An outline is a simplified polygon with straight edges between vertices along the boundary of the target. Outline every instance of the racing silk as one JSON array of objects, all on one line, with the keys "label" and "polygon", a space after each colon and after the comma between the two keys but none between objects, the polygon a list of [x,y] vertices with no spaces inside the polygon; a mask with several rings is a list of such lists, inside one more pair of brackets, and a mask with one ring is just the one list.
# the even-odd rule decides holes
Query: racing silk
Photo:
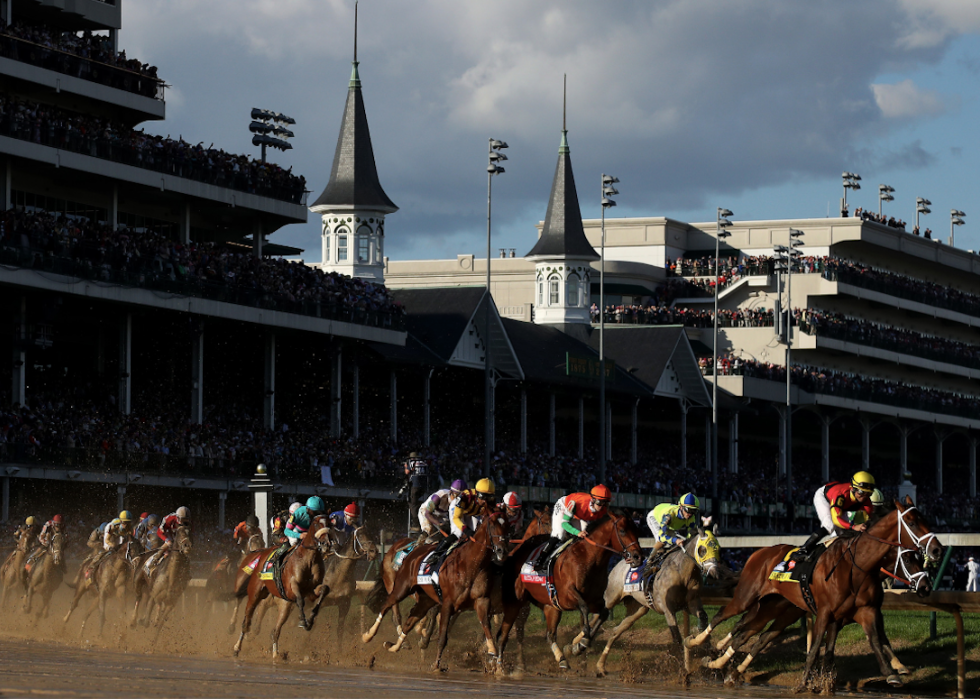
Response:
[{"label": "racing silk", "polygon": [[476,490],[472,489],[468,489],[461,492],[459,496],[451,503],[450,508],[451,521],[455,529],[462,531],[466,529],[468,522],[465,520],[470,517],[477,518],[482,515],[485,507]]},{"label": "racing silk", "polygon": [[141,542],[145,542],[155,534],[157,528],[150,525],[148,517],[138,524],[134,532],[134,537]]},{"label": "racing silk", "polygon": [[283,531],[290,516],[288,510],[283,510],[272,517],[270,520],[271,531],[275,533],[277,532],[281,533]]},{"label": "racing silk", "polygon": [[53,521],[49,520],[44,525],[38,537],[39,542],[41,545],[46,547],[50,545],[51,540],[58,526]]},{"label": "racing silk", "polygon": [[105,528],[103,539],[103,546],[104,550],[109,551],[114,550],[125,543],[126,539],[131,536],[131,533],[124,530],[124,523],[117,518],[109,523]]},{"label": "racing silk", "polygon": [[348,524],[343,510],[339,510],[329,515],[329,520],[333,529],[337,531],[349,534],[355,531],[357,525]]},{"label": "racing silk", "polygon": [[451,503],[451,491],[448,489],[440,489],[431,495],[425,502],[423,506],[425,510],[436,518],[440,522],[445,522],[448,517]]},{"label": "racing silk", "polygon": [[523,531],[523,527],[524,517],[523,508],[519,508],[514,511],[511,510],[505,506],[501,505],[497,509],[504,516],[510,532],[519,532]]},{"label": "racing silk", "polygon": [[33,548],[37,534],[36,525],[25,525],[20,526],[14,533],[14,538],[23,549],[27,550]]},{"label": "racing silk", "polygon": [[300,540],[312,526],[313,516],[305,505],[298,508],[290,517],[285,527],[284,534],[291,539]]},{"label": "racing silk", "polygon": [[697,514],[692,512],[688,518],[684,519],[679,514],[680,506],[676,504],[662,503],[654,508],[647,516],[647,523],[655,538],[659,541],[666,543],[678,544],[689,536],[697,524]]},{"label": "racing silk", "polygon": [[175,512],[164,517],[157,529],[157,535],[165,544],[171,541],[179,525],[179,520]]},{"label": "racing silk", "polygon": [[[831,517],[834,526],[841,529],[848,530],[865,521],[873,514],[873,506],[870,500],[862,504],[852,498],[851,493],[851,487],[849,483],[832,482],[824,486],[823,493],[830,505]],[[852,522],[848,513],[855,513],[858,512],[865,512],[865,518],[858,517]]]},{"label": "racing silk", "polygon": [[575,527],[572,523],[573,518],[588,522],[595,521],[607,515],[607,506],[601,506],[597,512],[592,512],[589,505],[593,497],[587,493],[575,493],[560,498],[556,504],[556,509],[561,509],[561,528],[570,535],[577,536],[581,530]]}]

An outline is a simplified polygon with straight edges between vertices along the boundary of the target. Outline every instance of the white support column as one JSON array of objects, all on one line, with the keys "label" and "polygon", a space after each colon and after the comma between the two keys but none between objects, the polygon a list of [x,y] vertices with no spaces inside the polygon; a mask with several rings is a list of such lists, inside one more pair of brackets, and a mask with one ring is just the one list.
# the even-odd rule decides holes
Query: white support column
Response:
[{"label": "white support column", "polygon": [[270,331],[265,337],[264,358],[264,371],[263,375],[264,385],[263,418],[263,423],[266,429],[275,430],[275,402],[276,380],[276,334]]},{"label": "white support column", "polygon": [[424,428],[423,443],[425,447],[430,447],[431,429],[431,378],[434,370],[430,368],[424,378]]},{"label": "white support column", "polygon": [[26,296],[21,296],[18,313],[14,316],[14,343],[12,356],[11,397],[13,402],[22,405],[26,402],[26,372],[27,368],[26,359],[27,328],[26,326],[27,312],[26,308],[27,304]]},{"label": "white support column", "polygon": [[359,428],[359,366],[356,362],[353,366],[353,396],[352,433],[355,440],[360,437]]},{"label": "white support column", "polygon": [[680,430],[681,468],[687,469],[687,423],[689,407],[688,401],[681,397],[679,400],[681,412]]},{"label": "white support column", "polygon": [[132,410],[131,401],[132,379],[131,380],[132,366],[131,350],[132,346],[132,313],[126,313],[122,319],[120,326],[119,339],[119,374],[118,407],[121,415],[130,415]]},{"label": "white support column", "polygon": [[219,491],[218,496],[218,521],[217,523],[218,529],[225,529],[226,511],[226,502],[228,493],[225,491]]},{"label": "white support column", "polygon": [[606,406],[606,460],[608,461],[612,459],[612,410],[611,403],[607,401]]},{"label": "white support column", "polygon": [[522,454],[527,454],[527,397],[526,388],[521,388],[521,404],[520,427],[520,449]]},{"label": "white support column", "polygon": [[637,442],[638,424],[638,405],[640,399],[636,399],[632,408],[631,453],[631,465],[635,466],[638,462],[638,446]]},{"label": "white support column", "polygon": [[330,412],[330,429],[331,437],[336,438],[341,437],[342,403],[342,347],[338,345],[335,349],[331,357],[331,372],[330,391],[331,395]]},{"label": "white support column", "polygon": [[830,431],[831,419],[825,415],[820,415],[821,435],[821,477],[823,483],[830,482]]},{"label": "white support column", "polygon": [[977,445],[978,441],[976,437],[968,436],[969,454],[969,459],[968,463],[969,469],[969,496],[974,499],[977,495],[977,464],[976,466]]},{"label": "white support column", "polygon": [[390,429],[391,431],[390,436],[393,444],[397,444],[398,439],[397,412],[397,378],[395,370],[393,368],[390,372]]},{"label": "white support column", "polygon": [[201,424],[203,420],[204,366],[204,327],[202,321],[197,329],[197,333],[191,340],[192,357],[191,368],[191,404],[190,419],[193,424]]},{"label": "white support column", "polygon": [[729,469],[730,473],[738,473],[738,448],[739,426],[739,413],[737,410],[732,412],[729,422]]},{"label": "white support column", "polygon": [[114,183],[112,187],[109,211],[108,213],[111,230],[115,231],[118,227],[119,204],[119,191],[118,184]]},{"label": "white support column", "polygon": [[552,391],[549,395],[549,455],[553,457],[556,452],[556,420],[555,416],[556,412],[555,403],[555,395]]},{"label": "white support column", "polygon": [[584,457],[584,396],[580,396],[579,401],[579,418],[578,441],[578,457],[581,461]]},{"label": "white support column", "polygon": [[125,496],[127,491],[127,487],[123,485],[117,485],[117,505],[116,509],[120,512],[125,509]]}]

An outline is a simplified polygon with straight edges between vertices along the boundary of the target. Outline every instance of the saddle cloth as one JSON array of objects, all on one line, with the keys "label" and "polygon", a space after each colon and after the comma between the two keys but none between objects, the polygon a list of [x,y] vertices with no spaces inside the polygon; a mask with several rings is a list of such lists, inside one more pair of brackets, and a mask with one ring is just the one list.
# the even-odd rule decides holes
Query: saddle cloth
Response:
[{"label": "saddle cloth", "polygon": [[246,575],[251,575],[253,571],[260,567],[261,562],[263,557],[261,553],[257,553],[252,557],[242,569]]},{"label": "saddle cloth", "polygon": [[531,584],[545,585],[553,580],[553,565],[550,566],[541,561],[546,564],[539,568],[539,559],[548,542],[546,541],[532,551],[532,553],[521,567],[520,576],[523,583]]},{"label": "saddle cloth", "polygon": [[800,555],[800,548],[793,548],[785,555],[783,560],[777,564],[769,575],[769,580],[780,582],[799,583],[804,582],[808,583],[811,578],[814,568],[822,553],[827,549],[822,545],[817,547],[810,556]]},{"label": "saddle cloth", "polygon": [[417,576],[417,585],[432,585],[438,589],[439,583],[439,570],[442,560],[437,560],[435,556],[435,550],[426,555],[420,564]]},{"label": "saddle cloth", "polygon": [[392,570],[397,571],[399,570],[404,560],[415,548],[417,544],[417,541],[412,541],[403,548],[395,553],[392,562]]},{"label": "saddle cloth", "polygon": [[144,571],[147,576],[151,575],[153,570],[169,555],[169,551],[161,552],[159,551],[147,557],[144,566]]},{"label": "saddle cloth", "polygon": [[624,593],[631,593],[644,591],[644,572],[646,565],[635,568],[628,568],[625,573],[623,587]]}]

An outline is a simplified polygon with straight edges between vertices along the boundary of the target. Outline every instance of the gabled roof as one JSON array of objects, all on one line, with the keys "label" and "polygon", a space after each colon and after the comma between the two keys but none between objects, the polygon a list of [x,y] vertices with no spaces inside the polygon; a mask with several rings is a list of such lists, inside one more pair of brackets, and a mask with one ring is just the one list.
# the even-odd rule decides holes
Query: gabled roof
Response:
[{"label": "gabled roof", "polygon": [[360,208],[389,213],[396,212],[398,208],[388,197],[381,186],[377,172],[357,67],[359,63],[355,60],[342,122],[336,148],[329,182],[319,197],[309,208],[314,212],[332,209],[349,209]]},{"label": "gabled roof", "polygon": [[599,255],[587,240],[584,230],[567,140],[567,131],[563,130],[559,156],[541,236],[526,257],[572,257],[580,259],[599,259]]}]

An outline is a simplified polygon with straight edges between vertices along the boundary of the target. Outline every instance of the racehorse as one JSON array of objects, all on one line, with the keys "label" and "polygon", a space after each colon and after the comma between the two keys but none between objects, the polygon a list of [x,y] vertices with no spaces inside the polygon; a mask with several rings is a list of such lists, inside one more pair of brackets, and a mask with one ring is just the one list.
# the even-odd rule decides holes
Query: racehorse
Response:
[{"label": "racehorse", "polygon": [[364,534],[363,526],[355,529],[344,545],[327,559],[327,565],[323,580],[323,584],[329,591],[323,601],[324,606],[336,606],[338,610],[338,645],[342,647],[345,633],[345,622],[349,612],[352,598],[356,590],[355,565],[358,560],[365,559],[372,562],[378,557],[378,548],[376,543]]},{"label": "racehorse", "polygon": [[[265,574],[262,568],[279,547],[268,548],[248,556],[243,562],[236,579],[236,598],[248,597],[240,636],[234,647],[235,657],[240,652],[243,641],[251,626],[252,618],[259,603],[271,595],[292,604],[280,604],[278,620],[272,634],[272,659],[278,658],[278,641],[281,630],[295,604],[299,611],[301,627],[308,631],[312,630],[319,608],[329,591],[323,583],[325,568],[324,553],[330,549],[329,520],[325,515],[318,515],[299,543],[285,553],[281,571],[281,583],[285,595],[280,593],[271,573]],[[304,602],[313,604],[310,617],[305,616]]]},{"label": "racehorse", "polygon": [[[605,662],[613,643],[651,609],[664,615],[674,644],[682,645],[682,638],[677,626],[676,613],[685,609],[699,620],[699,628],[706,627],[708,620],[701,601],[702,574],[716,578],[732,575],[720,558],[718,541],[713,532],[699,527],[695,536],[691,536],[682,547],[678,546],[665,556],[649,590],[624,591],[624,582],[631,566],[623,559],[611,571],[604,596],[606,608],[610,610],[622,601],[626,608],[627,616],[613,631],[596,665],[596,671],[599,676],[605,676]],[[599,632],[600,623],[592,626],[593,637]],[[685,669],[689,672],[688,659],[685,652]],[[576,647],[573,642],[573,656]]]},{"label": "racehorse", "polygon": [[[752,661],[790,625],[804,616],[805,612],[783,597],[771,594],[745,614],[732,631],[718,645],[718,651],[726,651],[730,645],[736,653],[756,634],[762,631],[771,620],[771,624],[752,647],[744,659],[726,679],[726,683],[735,683],[748,668]],[[919,552],[901,547],[891,547],[882,562],[880,568],[874,572],[880,584],[884,579],[896,579],[905,583],[920,596],[927,595],[930,587],[927,575],[920,564]],[[876,607],[874,630],[883,653],[894,673],[888,675],[887,681],[895,687],[901,684],[897,676],[910,673],[897,657],[885,633],[879,600],[872,605]],[[834,628],[828,631],[828,640],[825,644],[824,666],[832,669],[836,633],[845,625],[854,621],[853,615],[837,622]],[[727,653],[710,664],[715,670],[723,667],[732,656]],[[883,598],[884,592],[879,589],[875,594]]]},{"label": "racehorse", "polygon": [[30,614],[32,601],[35,594],[40,595],[41,601],[36,613],[37,618],[48,617],[50,601],[55,591],[63,582],[65,571],[65,562],[63,554],[64,540],[64,534],[56,530],[52,536],[48,549],[33,561],[31,569],[27,573],[27,590],[24,603],[24,612]]},{"label": "racehorse", "polygon": [[610,513],[592,525],[583,541],[574,541],[558,558],[554,565],[555,602],[553,603],[543,584],[525,584],[521,576],[521,569],[531,555],[546,540],[543,535],[529,538],[508,558],[503,571],[503,597],[504,617],[498,635],[498,670],[510,630],[524,608],[530,603],[543,609],[547,628],[546,637],[560,669],[568,669],[569,665],[557,641],[557,630],[563,611],[578,610],[581,615],[582,633],[576,645],[583,651],[591,645],[592,637],[589,614],[598,614],[600,626],[609,615],[603,597],[607,585],[609,561],[612,554],[623,555],[634,568],[642,561],[636,525],[630,518]]},{"label": "racehorse", "polygon": [[[800,687],[809,687],[823,638],[827,634],[827,646],[824,659],[825,667],[833,672],[833,655],[837,633],[842,624],[853,621],[862,625],[882,673],[890,684],[901,683],[886,660],[881,641],[883,632],[878,625],[883,594],[878,571],[891,553],[896,553],[898,562],[918,593],[925,593],[931,588],[925,571],[910,569],[910,559],[919,554],[930,560],[938,560],[943,548],[910,499],[906,497],[904,503],[894,502],[897,508],[870,524],[866,532],[848,538],[840,537],[829,544],[813,570],[811,589],[815,608],[813,634]],[[801,611],[809,609],[799,583],[769,580],[769,575],[793,547],[785,544],[761,549],[752,554],[746,563],[732,599],[711,621],[706,629],[689,642],[692,647],[702,644],[718,624],[745,611],[773,613],[773,607],[763,608],[762,602],[767,595],[779,595]],[[708,667],[721,667],[736,651],[743,641],[734,637],[724,655]],[[775,611],[781,614],[780,623],[786,622],[787,608]],[[771,641],[767,632],[757,643],[761,652],[763,641]],[[739,634],[752,635],[748,624]]]},{"label": "racehorse", "polygon": [[441,658],[447,642],[449,628],[455,616],[465,610],[475,610],[484,632],[490,658],[496,658],[496,648],[490,626],[490,598],[494,577],[493,566],[502,564],[506,558],[508,545],[506,519],[499,513],[488,511],[472,536],[455,547],[444,560],[439,570],[438,586],[418,583],[419,566],[431,549],[431,545],[418,547],[407,556],[395,576],[393,587],[372,628],[361,637],[365,644],[373,639],[386,613],[411,594],[417,593],[417,600],[399,633],[396,644],[386,646],[391,653],[400,650],[408,634],[418,621],[432,608],[440,605],[440,633],[437,653],[432,670],[441,670]]},{"label": "racehorse", "polygon": [[23,535],[12,552],[8,555],[0,569],[0,583],[3,587],[3,592],[0,598],[0,610],[5,607],[8,596],[13,593],[15,586],[25,586],[23,572],[25,563],[29,553],[27,549],[28,537]]},{"label": "racehorse", "polygon": [[[263,537],[262,532],[256,532],[250,536],[244,549],[239,549],[237,545],[232,547],[229,553],[223,557],[214,567],[206,580],[205,589],[208,602],[210,602],[212,612],[215,603],[219,602],[230,601],[234,599],[234,584],[237,572],[248,554],[262,549]],[[231,624],[234,625],[234,616]],[[235,612],[237,617],[237,606]]]},{"label": "racehorse", "polygon": [[[135,570],[133,576],[133,583],[136,600],[130,624],[133,628],[139,620],[140,607],[145,594],[147,598],[145,614],[141,623],[147,626],[155,607],[154,624],[158,635],[187,587],[191,578],[189,553],[192,547],[189,527],[180,524],[174,533],[170,550],[165,553],[158,552]],[[158,563],[152,562],[162,556]]]},{"label": "racehorse", "polygon": [[76,589],[68,611],[63,620],[66,624],[82,597],[87,593],[92,593],[96,598],[85,614],[79,631],[80,637],[83,633],[89,616],[98,608],[100,624],[99,635],[103,632],[105,620],[105,611],[108,598],[115,595],[121,602],[132,579],[132,561],[141,546],[131,537],[127,544],[101,557],[95,562],[83,565],[79,573]]}]

